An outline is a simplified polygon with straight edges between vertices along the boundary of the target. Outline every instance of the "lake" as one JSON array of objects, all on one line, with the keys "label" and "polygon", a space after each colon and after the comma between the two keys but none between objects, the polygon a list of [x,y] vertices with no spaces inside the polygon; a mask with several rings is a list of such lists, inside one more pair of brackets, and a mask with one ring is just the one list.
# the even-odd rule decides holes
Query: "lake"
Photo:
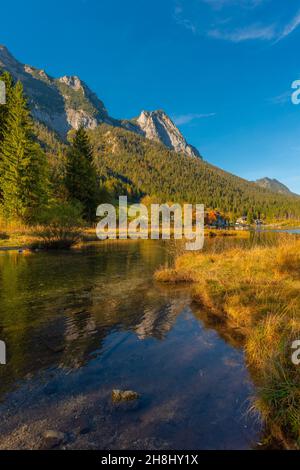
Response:
[{"label": "lake", "polygon": [[[43,433],[47,430],[56,430],[66,434],[62,448],[79,449],[248,449],[256,447],[262,439],[263,429],[258,416],[249,412],[255,388],[245,364],[241,342],[212,321],[207,314],[191,302],[189,287],[161,286],[153,281],[153,273],[157,267],[169,262],[172,256],[167,242],[149,241],[106,242],[93,244],[68,252],[42,252],[34,253],[0,252],[0,339],[7,343],[8,364],[0,366],[0,412],[1,418],[0,449],[44,448]],[[142,395],[139,401],[116,405],[111,402],[112,389],[133,390]],[[208,246],[221,244],[225,241],[209,241]]]}]

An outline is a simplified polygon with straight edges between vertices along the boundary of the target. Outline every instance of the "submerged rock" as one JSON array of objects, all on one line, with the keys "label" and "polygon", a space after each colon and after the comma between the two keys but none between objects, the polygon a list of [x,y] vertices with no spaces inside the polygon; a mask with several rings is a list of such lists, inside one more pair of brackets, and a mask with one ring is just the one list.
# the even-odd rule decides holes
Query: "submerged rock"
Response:
[{"label": "submerged rock", "polygon": [[78,429],[78,433],[82,435],[89,433],[91,430],[91,424],[88,418],[88,417],[83,415],[78,418],[76,422],[76,425]]},{"label": "submerged rock", "polygon": [[112,402],[115,403],[132,401],[136,400],[140,398],[140,394],[139,394],[136,392],[128,390],[127,391],[117,390],[113,390],[112,393]]},{"label": "submerged rock", "polygon": [[48,430],[44,432],[43,437],[43,443],[42,447],[45,449],[52,449],[59,446],[60,445],[65,441],[65,434],[61,432],[52,430]]}]

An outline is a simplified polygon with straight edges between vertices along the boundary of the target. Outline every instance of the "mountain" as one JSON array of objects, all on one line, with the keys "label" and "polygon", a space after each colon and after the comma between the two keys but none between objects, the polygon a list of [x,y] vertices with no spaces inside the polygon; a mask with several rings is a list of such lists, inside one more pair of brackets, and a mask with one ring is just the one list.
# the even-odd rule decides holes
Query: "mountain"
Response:
[{"label": "mountain", "polygon": [[191,157],[201,157],[197,149],[187,143],[184,137],[172,121],[163,110],[151,111],[143,111],[138,118],[127,122],[123,122],[123,125],[126,129],[135,131],[151,140],[162,143],[167,147],[176,151],[176,152],[184,154]]},{"label": "mountain", "polygon": [[9,71],[15,80],[20,80],[23,84],[25,92],[28,98],[33,117],[37,120],[45,124],[61,136],[65,137],[68,131],[73,128],[77,128],[81,122],[88,128],[95,128],[99,122],[103,122],[112,123],[103,104],[97,97],[78,77],[63,77],[56,79],[50,76],[44,71],[31,66],[22,64],[13,57],[5,46],[0,46],[0,69]]},{"label": "mountain", "polygon": [[256,184],[261,187],[280,194],[285,194],[289,195],[293,194],[288,187],[276,179],[273,179],[266,177],[265,178],[259,179],[255,181]]},{"label": "mountain", "polygon": [[16,60],[6,47],[0,45],[0,69],[9,71],[15,80],[20,80],[23,84],[25,92],[29,99],[29,104],[34,118],[41,122],[64,138],[70,129],[77,129],[81,125],[89,129],[95,129],[101,122],[117,127],[121,127],[144,136],[149,139],[162,143],[167,147],[191,157],[200,157],[199,153],[195,148],[188,144],[178,129],[168,116],[162,111],[155,111],[151,112],[143,111],[138,118],[130,120],[118,120],[110,117],[103,103],[78,76],[65,76],[58,78],[53,78],[44,71],[29,65],[25,65]]}]

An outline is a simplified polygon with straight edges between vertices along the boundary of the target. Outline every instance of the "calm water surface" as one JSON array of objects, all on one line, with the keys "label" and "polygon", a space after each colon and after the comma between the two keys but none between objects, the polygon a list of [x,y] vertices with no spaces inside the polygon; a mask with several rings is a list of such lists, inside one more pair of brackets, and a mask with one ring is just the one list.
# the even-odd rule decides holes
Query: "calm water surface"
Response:
[{"label": "calm water surface", "polygon": [[[55,429],[66,433],[66,448],[124,449],[129,448],[154,449],[241,449],[254,447],[260,439],[261,429],[258,418],[247,412],[255,390],[245,365],[241,345],[218,326],[213,324],[202,310],[191,303],[189,288],[167,287],[156,284],[153,280],[153,272],[159,266],[168,262],[170,255],[166,244],[155,241],[132,242],[103,243],[70,252],[21,254],[14,252],[0,252],[0,338],[6,342],[8,350],[8,365],[0,367],[0,448],[38,448],[42,446],[41,436],[46,429]],[[114,406],[109,398],[113,388],[134,390],[142,394],[139,402],[126,406]],[[80,428],[83,419],[87,430],[83,434]]]}]

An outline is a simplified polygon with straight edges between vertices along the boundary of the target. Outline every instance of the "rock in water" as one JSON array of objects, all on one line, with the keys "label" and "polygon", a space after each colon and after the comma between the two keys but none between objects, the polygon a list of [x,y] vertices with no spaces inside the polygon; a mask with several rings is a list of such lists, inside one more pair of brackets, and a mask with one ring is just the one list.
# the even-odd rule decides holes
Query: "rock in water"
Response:
[{"label": "rock in water", "polygon": [[136,400],[140,398],[140,396],[137,392],[126,390],[128,391],[114,390],[112,392],[112,401],[113,403],[117,403],[125,401],[132,401]]},{"label": "rock in water", "polygon": [[48,430],[44,432],[43,437],[43,446],[41,446],[45,449],[52,449],[57,447],[61,444],[62,444],[65,439],[65,434],[61,432],[52,430]]},{"label": "rock in water", "polygon": [[78,433],[82,435],[89,433],[91,430],[91,425],[89,420],[87,416],[80,416],[77,421],[76,424],[76,425],[78,428]]}]

